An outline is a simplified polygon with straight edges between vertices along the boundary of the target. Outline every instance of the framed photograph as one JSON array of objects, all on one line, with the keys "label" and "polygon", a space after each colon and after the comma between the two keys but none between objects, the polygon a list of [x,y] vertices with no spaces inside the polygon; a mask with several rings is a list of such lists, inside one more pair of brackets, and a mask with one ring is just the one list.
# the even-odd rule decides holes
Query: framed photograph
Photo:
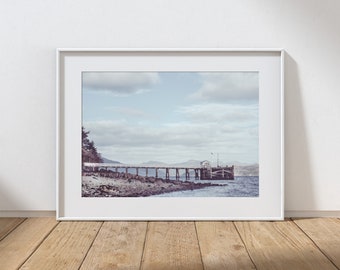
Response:
[{"label": "framed photograph", "polygon": [[283,75],[284,53],[282,49],[57,49],[57,220],[280,220],[284,218],[284,98]]}]

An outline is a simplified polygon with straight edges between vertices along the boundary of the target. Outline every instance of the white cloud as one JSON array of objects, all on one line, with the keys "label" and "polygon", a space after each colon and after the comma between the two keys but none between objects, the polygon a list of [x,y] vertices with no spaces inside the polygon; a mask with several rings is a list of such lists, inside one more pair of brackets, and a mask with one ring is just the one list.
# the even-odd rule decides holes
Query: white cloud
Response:
[{"label": "white cloud", "polygon": [[[165,124],[157,127],[136,124],[132,125],[125,121],[100,121],[96,122],[88,122],[84,123],[85,128],[90,131],[90,138],[93,139],[99,151],[105,157],[128,163],[134,163],[145,162],[149,160],[154,160],[171,163],[193,159],[200,160],[207,159],[211,152],[220,153],[222,161],[223,157],[233,160],[239,160],[245,162],[253,162],[257,160],[257,142],[258,138],[255,130],[246,128],[236,128],[228,122],[223,124],[215,122],[207,123],[178,122]],[[252,151],[247,153],[248,160],[241,159],[251,147]]]},{"label": "white cloud", "polygon": [[134,124],[136,125],[131,125],[126,121],[100,121],[96,122],[90,122],[84,123],[85,128],[91,131],[90,135],[96,142],[97,146],[120,145],[124,145],[128,147],[133,146],[142,146],[149,145],[159,147],[157,146],[166,145],[171,146],[178,145],[182,146],[195,145],[202,143],[201,134],[208,132],[209,127],[201,128],[203,126],[186,123],[181,123],[165,125],[158,127],[149,126]]},{"label": "white cloud", "polygon": [[108,111],[109,111],[117,113],[123,117],[134,118],[148,118],[152,119],[157,118],[157,116],[147,112],[144,110],[130,107],[116,106],[110,106],[112,107],[108,107],[104,108]]},{"label": "white cloud", "polygon": [[208,73],[201,73],[202,81],[202,87],[194,94],[191,97],[196,99],[210,101],[227,103],[231,103],[243,101],[251,102],[258,101],[259,89],[259,79],[258,72],[212,72]]},{"label": "white cloud", "polygon": [[82,81],[84,89],[87,89],[95,91],[104,91],[112,93],[119,96],[124,96],[132,94],[136,94],[148,91],[155,85],[159,82],[160,79],[158,73],[134,72],[84,72],[82,77],[83,81]]},{"label": "white cloud", "polygon": [[213,122],[225,124],[226,123],[241,124],[242,126],[251,125],[258,122],[258,104],[248,105],[237,104],[239,105],[230,104],[210,103],[208,104],[198,104],[186,106],[183,106],[177,109],[177,113],[181,114],[183,118],[186,118],[193,122],[198,123],[209,123]]}]

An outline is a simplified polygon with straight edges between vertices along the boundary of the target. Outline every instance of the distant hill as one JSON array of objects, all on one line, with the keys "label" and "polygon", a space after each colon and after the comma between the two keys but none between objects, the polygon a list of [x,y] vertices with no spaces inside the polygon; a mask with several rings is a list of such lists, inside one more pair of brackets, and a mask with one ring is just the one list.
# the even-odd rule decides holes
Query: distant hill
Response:
[{"label": "distant hill", "polygon": [[168,165],[168,164],[163,162],[157,161],[146,161],[148,162],[144,162],[140,164],[151,166],[161,166]]},{"label": "distant hill", "polygon": [[122,162],[115,161],[102,157],[103,163],[112,163],[119,164]]},{"label": "distant hill", "polygon": [[235,177],[236,176],[258,176],[259,174],[259,165],[257,164],[254,164],[250,165],[245,165],[241,166],[239,165],[235,165],[234,170]]},{"label": "distant hill", "polygon": [[189,167],[200,167],[200,165],[201,161],[195,160],[188,160],[188,161],[180,163],[169,164],[173,166],[184,167],[188,166]]},{"label": "distant hill", "polygon": [[255,165],[257,164],[243,163],[245,162],[233,161],[228,163],[235,166],[244,166]]}]

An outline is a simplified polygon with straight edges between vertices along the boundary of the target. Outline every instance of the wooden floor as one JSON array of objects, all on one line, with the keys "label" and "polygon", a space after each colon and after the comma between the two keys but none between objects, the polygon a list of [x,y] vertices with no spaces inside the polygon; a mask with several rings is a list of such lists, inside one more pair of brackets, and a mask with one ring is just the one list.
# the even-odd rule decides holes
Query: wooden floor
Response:
[{"label": "wooden floor", "polygon": [[300,269],[313,269],[317,270],[340,269],[340,220],[333,218],[302,219],[286,220],[282,222],[56,222],[54,218],[0,218],[0,269],[41,269],[45,270],[58,269],[174,269],[191,269],[195,270],[204,269],[285,269],[289,270]]}]

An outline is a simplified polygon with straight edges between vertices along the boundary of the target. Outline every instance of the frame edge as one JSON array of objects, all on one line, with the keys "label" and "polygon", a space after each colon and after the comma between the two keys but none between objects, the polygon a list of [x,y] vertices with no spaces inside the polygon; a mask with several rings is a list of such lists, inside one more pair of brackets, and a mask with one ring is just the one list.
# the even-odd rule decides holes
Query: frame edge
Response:
[{"label": "frame edge", "polygon": [[[139,221],[146,220],[154,221],[161,220],[176,220],[183,221],[187,220],[191,221],[200,220],[205,221],[214,220],[224,221],[240,220],[284,220],[285,216],[284,205],[284,187],[285,183],[284,179],[285,175],[285,161],[284,144],[285,140],[284,131],[284,122],[285,120],[284,113],[284,56],[285,52],[283,48],[57,48],[56,51],[56,220],[60,221],[81,220],[109,220],[113,221],[124,220],[135,220]],[[62,54],[68,52],[147,52],[251,52],[273,52],[280,53],[281,71],[280,77],[281,81],[280,89],[281,107],[280,111],[281,115],[281,194],[281,203],[280,216],[272,217],[255,217],[254,219],[250,219],[238,217],[218,218],[211,217],[201,218],[191,218],[186,217],[176,218],[164,217],[161,219],[153,217],[145,217],[141,218],[133,217],[124,218],[114,217],[86,217],[88,218],[60,216],[60,202],[59,198],[60,194],[60,151],[60,129],[61,125],[60,120],[60,108],[61,102],[60,98],[61,88],[60,76],[61,74],[60,67]]]}]

